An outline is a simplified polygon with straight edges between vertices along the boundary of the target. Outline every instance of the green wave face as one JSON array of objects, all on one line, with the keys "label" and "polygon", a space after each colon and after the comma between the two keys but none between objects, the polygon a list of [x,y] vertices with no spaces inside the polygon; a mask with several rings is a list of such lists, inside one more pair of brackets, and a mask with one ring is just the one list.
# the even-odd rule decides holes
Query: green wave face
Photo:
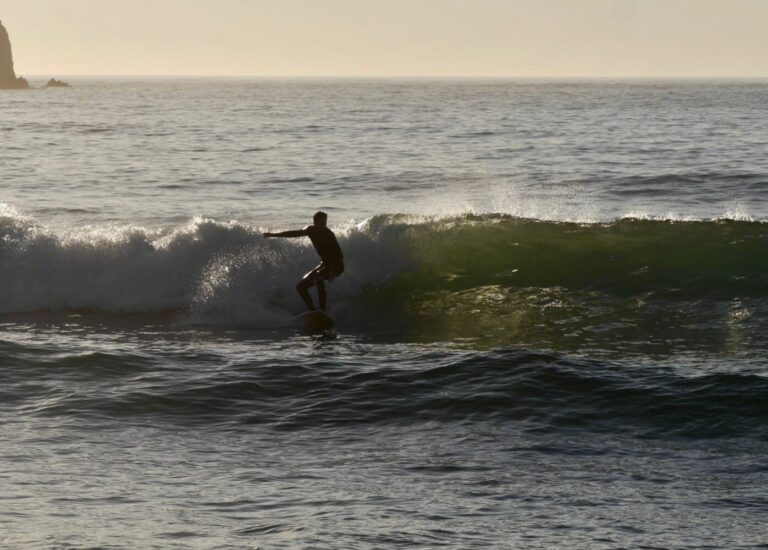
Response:
[{"label": "green wave face", "polygon": [[402,230],[398,242],[411,258],[413,268],[399,275],[393,282],[369,288],[363,297],[376,317],[384,310],[399,317],[415,340],[482,343],[488,347],[515,344],[571,351],[584,349],[665,354],[693,348],[709,350],[746,349],[763,346],[768,292],[768,224],[730,221],[671,222],[628,219],[606,224],[582,224],[538,221],[496,216],[473,216],[413,224]]},{"label": "green wave face", "polygon": [[437,289],[460,290],[491,284],[512,288],[561,286],[573,289],[591,289],[619,295],[628,295],[645,292],[687,292],[693,295],[763,295],[766,291],[768,264],[768,224],[730,221],[684,222],[624,220],[608,224],[584,224],[549,222],[502,217],[484,216],[444,220],[412,226],[403,240],[419,269],[404,277],[400,284],[417,289]]}]

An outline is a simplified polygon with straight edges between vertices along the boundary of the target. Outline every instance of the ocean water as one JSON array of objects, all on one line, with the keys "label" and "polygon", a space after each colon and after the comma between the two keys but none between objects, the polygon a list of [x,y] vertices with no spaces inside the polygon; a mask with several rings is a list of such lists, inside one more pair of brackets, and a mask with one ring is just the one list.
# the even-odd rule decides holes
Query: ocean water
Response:
[{"label": "ocean water", "polygon": [[[768,546],[768,223],[768,81],[116,79],[72,78],[72,89],[0,92],[0,546],[10,548],[755,548]],[[347,269],[328,289],[335,331],[307,335],[295,325],[303,306],[293,286],[318,260],[305,239],[263,239],[262,232],[304,227],[317,209],[326,210],[344,251]]]}]

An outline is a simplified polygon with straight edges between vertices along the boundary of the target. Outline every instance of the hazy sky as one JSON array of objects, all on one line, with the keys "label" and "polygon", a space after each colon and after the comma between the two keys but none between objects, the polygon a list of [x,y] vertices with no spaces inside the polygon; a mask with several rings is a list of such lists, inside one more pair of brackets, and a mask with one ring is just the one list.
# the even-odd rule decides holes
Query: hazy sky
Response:
[{"label": "hazy sky", "polygon": [[329,75],[608,76],[768,76],[768,0],[0,0],[0,18],[12,36],[17,72],[23,75],[112,74],[135,75]]}]

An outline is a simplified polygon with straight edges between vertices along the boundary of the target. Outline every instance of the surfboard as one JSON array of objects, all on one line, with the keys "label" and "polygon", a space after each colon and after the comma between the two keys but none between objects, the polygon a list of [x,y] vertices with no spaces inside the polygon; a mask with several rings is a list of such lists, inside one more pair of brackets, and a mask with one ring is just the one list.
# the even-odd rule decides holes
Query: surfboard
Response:
[{"label": "surfboard", "polygon": [[296,318],[301,329],[307,332],[319,332],[333,328],[335,324],[333,319],[323,311],[314,310],[316,311],[309,311],[298,315]]}]

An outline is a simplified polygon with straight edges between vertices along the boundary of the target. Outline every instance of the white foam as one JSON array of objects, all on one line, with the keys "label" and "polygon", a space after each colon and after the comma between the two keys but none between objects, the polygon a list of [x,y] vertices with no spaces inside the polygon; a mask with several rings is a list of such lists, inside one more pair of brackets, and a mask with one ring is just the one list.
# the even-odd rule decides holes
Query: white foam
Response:
[{"label": "white foam", "polygon": [[[320,262],[307,239],[264,239],[261,229],[234,222],[220,223],[207,219],[195,219],[186,226],[165,230],[153,230],[132,226],[79,227],[55,232],[7,207],[0,214],[0,272],[3,280],[0,286],[0,313],[79,310],[141,313],[183,310],[192,321],[255,326],[279,326],[287,323],[304,307],[294,289],[302,275]],[[391,278],[409,263],[400,245],[407,224],[389,224],[384,217],[336,228],[342,248],[349,258],[345,274],[332,284],[329,291],[335,307],[353,297],[365,286]]]},{"label": "white foam", "polygon": [[725,213],[716,219],[751,222],[756,221],[752,215],[748,213],[746,208],[743,204],[735,203],[727,207]]}]

